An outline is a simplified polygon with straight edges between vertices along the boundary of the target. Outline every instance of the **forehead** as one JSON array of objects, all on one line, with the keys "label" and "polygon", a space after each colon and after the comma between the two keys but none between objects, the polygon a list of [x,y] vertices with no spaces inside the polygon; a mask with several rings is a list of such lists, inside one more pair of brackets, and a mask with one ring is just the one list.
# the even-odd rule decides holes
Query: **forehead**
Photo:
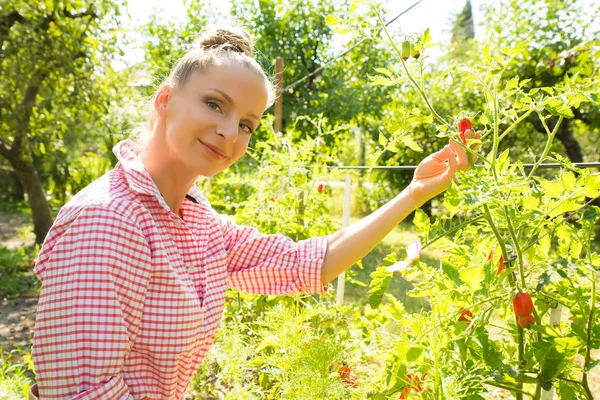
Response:
[{"label": "forehead", "polygon": [[267,82],[266,84],[264,77],[260,76],[242,65],[234,64],[224,64],[212,66],[204,70],[193,73],[185,84],[186,88],[191,90],[204,92],[213,89],[217,89],[223,92],[232,99],[236,107],[244,108],[248,112],[252,112],[260,116],[264,111],[268,100]]}]

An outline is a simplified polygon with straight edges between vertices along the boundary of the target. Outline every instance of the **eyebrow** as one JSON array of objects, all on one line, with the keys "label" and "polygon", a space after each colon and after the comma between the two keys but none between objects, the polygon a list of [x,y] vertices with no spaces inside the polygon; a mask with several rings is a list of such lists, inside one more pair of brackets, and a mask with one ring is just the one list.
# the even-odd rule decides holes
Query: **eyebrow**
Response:
[{"label": "eyebrow", "polygon": [[[217,92],[224,97],[226,101],[230,103],[231,105],[235,105],[235,103],[231,97],[226,93],[219,89],[215,88],[210,88],[210,90]],[[249,116],[256,119],[256,120],[260,121],[260,118],[256,115],[252,113],[249,114]]]}]

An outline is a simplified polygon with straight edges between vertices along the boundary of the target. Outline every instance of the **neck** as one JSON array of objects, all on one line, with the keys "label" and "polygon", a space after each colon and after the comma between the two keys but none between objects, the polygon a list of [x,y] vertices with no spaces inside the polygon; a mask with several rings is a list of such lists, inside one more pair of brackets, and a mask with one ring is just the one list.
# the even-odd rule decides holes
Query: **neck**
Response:
[{"label": "neck", "polygon": [[140,151],[139,157],[144,165],[147,171],[158,188],[166,203],[173,212],[180,216],[179,210],[190,188],[194,183],[197,177],[190,171],[179,163],[169,151],[164,139],[164,135],[157,135],[158,132],[154,132],[150,141],[146,147]]}]

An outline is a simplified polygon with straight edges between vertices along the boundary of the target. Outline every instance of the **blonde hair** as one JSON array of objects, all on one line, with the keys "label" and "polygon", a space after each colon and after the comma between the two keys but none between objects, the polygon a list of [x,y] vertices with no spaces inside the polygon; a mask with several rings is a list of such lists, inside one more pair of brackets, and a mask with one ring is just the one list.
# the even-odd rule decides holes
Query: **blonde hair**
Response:
[{"label": "blonde hair", "polygon": [[154,107],[154,101],[156,96],[166,84],[174,88],[183,86],[193,73],[203,71],[211,67],[221,65],[225,63],[237,63],[264,79],[268,96],[267,108],[271,106],[275,99],[275,92],[272,80],[267,76],[262,68],[253,57],[254,42],[250,33],[244,28],[227,26],[214,28],[197,39],[192,49],[185,53],[174,65],[169,75],[156,90],[148,107],[147,123],[137,129],[133,133],[133,137],[140,146],[144,147],[148,142],[158,117]]}]

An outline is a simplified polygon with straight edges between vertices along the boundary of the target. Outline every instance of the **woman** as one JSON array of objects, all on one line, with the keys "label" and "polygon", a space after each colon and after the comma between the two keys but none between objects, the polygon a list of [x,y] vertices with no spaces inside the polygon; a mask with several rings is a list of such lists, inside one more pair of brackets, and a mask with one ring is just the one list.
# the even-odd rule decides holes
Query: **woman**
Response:
[{"label": "woman", "polygon": [[61,210],[44,243],[35,270],[42,283],[32,351],[41,399],[183,399],[192,377],[213,342],[221,318],[227,285],[248,292],[268,294],[325,293],[326,284],[363,257],[412,211],[447,188],[457,170],[469,168],[466,151],[454,142],[426,158],[419,166],[410,185],[395,198],[368,217],[332,235],[295,242],[285,236],[260,234],[256,229],[236,225],[229,217],[216,213],[194,183],[199,176],[211,176],[223,171],[245,153],[250,137],[273,98],[271,83],[252,56],[252,39],[245,30],[219,29],[204,37],[197,46],[182,57],[154,96],[147,134],[136,143],[129,140],[118,143],[113,150],[120,161],[114,169],[78,193]]}]

